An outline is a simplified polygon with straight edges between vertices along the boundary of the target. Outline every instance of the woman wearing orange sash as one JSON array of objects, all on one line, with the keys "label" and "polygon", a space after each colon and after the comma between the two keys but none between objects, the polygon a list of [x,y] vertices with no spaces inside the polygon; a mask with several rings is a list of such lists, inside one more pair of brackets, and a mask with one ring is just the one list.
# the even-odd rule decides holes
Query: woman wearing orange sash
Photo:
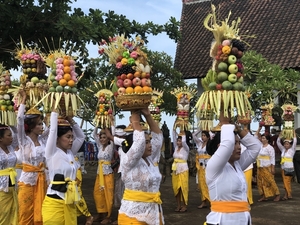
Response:
[{"label": "woman wearing orange sash", "polygon": [[[152,117],[148,108],[140,111],[132,111],[130,120],[133,130],[133,134],[127,135],[126,139],[122,144],[121,159],[122,175],[122,179],[125,185],[125,189],[119,212],[118,221],[118,225],[126,225],[130,224],[135,225],[160,225],[164,224],[163,219],[160,195],[159,189],[162,177],[158,167],[156,164],[160,156],[160,151],[163,139],[162,133],[157,124]],[[140,123],[140,112],[143,114],[151,130],[151,139],[150,135],[143,132]]]},{"label": "woman wearing orange sash", "polygon": [[95,127],[93,135],[98,148],[98,166],[96,179],[94,187],[94,200],[96,205],[97,213],[98,213],[94,221],[100,221],[104,217],[100,224],[107,224],[111,223],[111,214],[113,205],[114,187],[114,175],[113,171],[111,167],[111,161],[113,158],[114,151],[114,147],[113,142],[109,140],[108,136],[110,132],[107,128],[101,131],[99,135],[97,133],[97,127]]},{"label": "woman wearing orange sash", "polygon": [[22,164],[23,165],[21,174],[19,179],[18,186],[19,219],[19,225],[42,225],[42,216],[41,211],[42,203],[44,199],[46,190],[45,161],[45,146],[47,138],[47,134],[43,130],[43,117],[38,110],[28,110],[25,116],[25,107],[26,93],[22,90],[20,93],[22,97],[22,101],[19,107],[17,118],[18,139]]},{"label": "woman wearing orange sash", "polygon": [[[250,208],[247,199],[247,186],[243,170],[247,168],[250,164],[254,162],[261,148],[261,142],[244,130],[241,130],[239,127],[229,123],[229,118],[225,117],[221,113],[220,118],[221,128],[221,132],[217,131],[215,135],[206,148],[208,153],[212,156],[209,161],[206,168],[206,179],[209,191],[211,202],[211,211],[206,217],[208,225],[233,225],[231,224],[247,225],[251,224],[251,217],[249,212]],[[242,154],[240,143],[241,143],[247,148]],[[234,132],[234,129],[237,129],[237,136]]]},{"label": "woman wearing orange sash", "polygon": [[[281,152],[281,161],[282,177],[284,185],[285,193],[284,197],[282,197],[282,200],[285,200],[292,199],[292,192],[291,183],[293,175],[292,175],[294,171],[293,158],[296,151],[297,138],[296,133],[294,130],[294,136],[293,140],[288,139],[284,139],[283,142],[283,146],[281,142],[282,138],[282,135],[280,134],[277,140],[277,145],[279,149]],[[289,176],[285,174],[285,171],[292,172]]]},{"label": "woman wearing orange sash", "polygon": [[[206,182],[205,173],[206,166],[209,160],[210,156],[207,152],[206,150],[206,146],[210,136],[208,131],[202,131],[200,130],[193,133],[193,139],[197,147],[196,165],[197,169],[198,183],[198,187],[200,191],[201,197],[201,201],[202,201],[200,206],[198,206],[198,209],[207,208],[207,204],[210,200],[207,186]],[[201,138],[198,138],[197,134],[201,133]]]},{"label": "woman wearing orange sash", "polygon": [[[259,193],[262,197],[257,201],[259,202],[266,201],[270,197],[276,196],[275,197],[273,201],[279,201],[280,199],[280,194],[279,189],[275,181],[274,174],[275,176],[275,151],[273,147],[269,144],[270,140],[270,135],[266,134],[262,134],[261,137],[261,141],[263,145],[261,150],[258,156],[256,161],[257,167],[257,185]],[[258,133],[259,133],[261,128],[260,126],[257,132]]]},{"label": "woman wearing orange sash", "polygon": [[77,218],[76,203],[81,199],[77,190],[76,173],[79,167],[79,166],[75,161],[74,155],[77,153],[85,139],[85,135],[81,129],[72,118],[68,117],[66,119],[62,118],[58,118],[58,113],[52,111],[50,121],[50,131],[46,146],[45,152],[49,173],[50,184],[47,190],[47,194],[43,202],[42,212],[44,225],[77,225]]},{"label": "woman wearing orange sash", "polygon": [[0,224],[18,225],[18,208],[16,186],[15,188],[16,180],[16,175],[15,166],[17,162],[17,157],[15,153],[14,149],[11,145],[13,140],[11,131],[9,127],[5,125],[0,124],[0,200],[1,204],[0,217]]},{"label": "woman wearing orange sash", "polygon": [[174,129],[173,131],[173,139],[174,151],[173,155],[174,161],[172,165],[172,185],[177,205],[175,212],[186,212],[187,210],[188,199],[189,185],[189,170],[187,162],[188,157],[189,153],[189,148],[186,142],[186,135],[184,135],[178,136],[178,135]]}]

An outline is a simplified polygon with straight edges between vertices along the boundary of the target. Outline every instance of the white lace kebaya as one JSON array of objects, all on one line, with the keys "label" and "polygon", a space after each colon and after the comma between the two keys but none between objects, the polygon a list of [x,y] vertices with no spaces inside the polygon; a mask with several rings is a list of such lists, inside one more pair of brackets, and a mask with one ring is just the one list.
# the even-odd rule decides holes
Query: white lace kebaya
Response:
[{"label": "white lace kebaya", "polygon": [[[144,132],[140,131],[133,131],[133,143],[126,155],[122,150],[121,153],[122,181],[125,183],[125,189],[137,191],[157,193],[159,190],[162,176],[159,171],[157,164],[157,160],[159,157],[163,139],[162,133],[158,134],[153,132],[151,133],[152,137],[151,141],[152,147],[152,152],[151,156],[148,156],[147,159],[150,164],[149,167],[146,161],[142,158],[145,148],[145,136]],[[131,201],[122,199],[121,206],[118,214],[125,214],[129,217],[133,217],[140,221],[144,222],[150,225],[159,225],[160,211],[163,216],[162,210],[162,206],[157,203],[152,203]],[[164,219],[162,220],[164,225]]]}]

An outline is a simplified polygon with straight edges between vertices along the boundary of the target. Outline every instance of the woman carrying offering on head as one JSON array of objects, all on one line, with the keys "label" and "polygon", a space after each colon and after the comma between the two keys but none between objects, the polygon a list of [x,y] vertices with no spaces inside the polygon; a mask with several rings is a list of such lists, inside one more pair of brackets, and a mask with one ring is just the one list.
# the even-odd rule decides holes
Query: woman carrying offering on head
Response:
[{"label": "woman carrying offering on head", "polygon": [[[118,221],[118,225],[126,225],[130,224],[141,225],[162,225],[164,222],[161,204],[160,194],[159,190],[162,176],[156,163],[160,156],[160,151],[162,144],[163,137],[160,129],[152,117],[148,108],[140,111],[132,111],[130,119],[134,133],[126,136],[125,140],[122,144],[121,159],[122,175],[122,179],[125,185],[125,189],[119,212]],[[143,132],[140,123],[140,113],[144,116],[151,130],[151,135]]]},{"label": "woman carrying offering on head", "polygon": [[[249,212],[250,208],[247,199],[247,186],[243,170],[254,162],[261,148],[261,143],[254,137],[246,131],[235,125],[229,123],[230,120],[221,113],[220,118],[221,132],[217,131],[213,139],[209,143],[206,148],[207,152],[212,156],[209,161],[206,168],[206,180],[211,201],[211,211],[206,218],[207,225],[215,224],[226,225],[238,224],[241,225],[247,225],[251,224],[251,217]],[[246,149],[242,154],[240,142],[244,145]],[[237,130],[235,135],[234,129]]]}]

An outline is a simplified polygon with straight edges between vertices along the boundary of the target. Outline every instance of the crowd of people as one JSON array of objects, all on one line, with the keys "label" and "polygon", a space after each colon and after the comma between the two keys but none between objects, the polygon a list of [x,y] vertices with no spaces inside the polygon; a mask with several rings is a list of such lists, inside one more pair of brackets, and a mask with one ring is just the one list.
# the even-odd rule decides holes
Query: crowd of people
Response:
[{"label": "crowd of people", "polygon": [[[17,115],[17,129],[4,125],[0,125],[0,200],[3,206],[0,215],[0,224],[41,225],[77,225],[77,216],[82,215],[86,217],[86,225],[90,225],[96,222],[103,224],[165,225],[160,194],[160,187],[165,174],[160,171],[159,163],[162,156],[161,151],[164,141],[163,132],[151,115],[149,109],[133,110],[129,119],[132,129],[130,133],[124,132],[124,126],[115,127],[114,120],[109,128],[105,127],[100,130],[96,127],[93,136],[99,150],[97,156],[98,164],[93,193],[97,214],[92,216],[85,201],[81,188],[82,180],[82,168],[77,154],[86,138],[82,130],[72,117],[59,115],[57,110],[52,111],[50,119],[50,128],[44,125],[42,113],[32,110],[25,111],[26,93],[21,91],[22,100]],[[253,202],[251,188],[253,164],[255,165],[258,191],[261,196],[258,202],[265,201],[272,197],[274,201],[292,199],[291,181],[295,171],[293,160],[296,150],[296,132],[292,140],[284,139],[280,133],[276,142],[281,154],[281,164],[284,193],[282,197],[274,178],[275,168],[275,150],[270,144],[270,135],[261,133],[261,128],[253,135],[232,122],[221,114],[220,119],[221,129],[213,132],[199,130],[192,135],[197,148],[196,164],[197,170],[197,181],[200,192],[198,209],[210,207],[211,212],[207,216],[206,225],[251,224],[250,206]],[[189,167],[187,162],[190,150],[185,131],[174,129],[173,134],[174,151],[171,169],[173,193],[176,205],[175,212],[183,213],[188,211],[189,185]],[[112,210],[115,205],[118,209],[118,219],[112,222]],[[141,118],[145,119],[149,127],[146,132],[141,125]],[[21,164],[21,173],[17,175],[16,164]]]}]

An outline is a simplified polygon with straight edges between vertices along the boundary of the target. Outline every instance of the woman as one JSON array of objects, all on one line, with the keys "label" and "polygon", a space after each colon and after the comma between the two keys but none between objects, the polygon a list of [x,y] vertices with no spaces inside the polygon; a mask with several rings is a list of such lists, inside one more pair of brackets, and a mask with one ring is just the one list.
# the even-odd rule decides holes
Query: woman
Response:
[{"label": "woman", "polygon": [[58,119],[58,113],[52,111],[50,119],[50,131],[46,146],[45,153],[47,159],[47,163],[49,171],[50,184],[47,190],[47,195],[44,200],[42,209],[43,221],[44,225],[77,225],[77,215],[75,203],[80,199],[79,195],[77,191],[76,180],[76,173],[78,169],[78,164],[76,164],[74,156],[77,152],[84,141],[85,137],[84,134],[80,128],[71,117],[67,117],[66,120],[62,118]]},{"label": "woman", "polygon": [[11,146],[13,141],[12,133],[9,127],[5,125],[0,124],[0,200],[1,204],[0,219],[0,224],[17,225],[18,223],[18,211],[17,194],[15,186],[16,182],[16,173],[15,168],[17,161],[17,157],[15,153],[14,148]]},{"label": "woman", "polygon": [[284,197],[282,197],[282,200],[285,200],[292,199],[292,195],[291,182],[293,176],[292,175],[286,176],[285,171],[293,172],[294,171],[293,158],[296,150],[297,138],[295,130],[294,132],[294,136],[293,140],[291,140],[287,139],[283,140],[283,146],[281,142],[282,136],[281,132],[277,139],[277,145],[279,149],[281,152],[281,161],[282,177],[284,185],[285,193]]},{"label": "woman", "polygon": [[174,151],[173,155],[174,161],[172,165],[172,182],[173,190],[176,200],[177,206],[175,210],[175,212],[187,212],[188,197],[189,185],[188,187],[189,177],[189,170],[188,166],[187,161],[189,154],[189,148],[186,142],[186,135],[178,136],[175,129],[173,131],[173,139]]},{"label": "woman", "polygon": [[[207,201],[210,201],[205,175],[205,169],[210,157],[207,152],[206,150],[206,146],[210,136],[208,131],[202,131],[200,130],[193,133],[193,139],[197,147],[196,165],[197,169],[198,185],[199,191],[200,189],[201,198],[202,202],[200,206],[198,206],[198,209],[207,208]],[[197,134],[201,133],[201,138],[198,138]]]},{"label": "woman", "polygon": [[[246,131],[242,130],[238,127],[229,123],[229,119],[221,115],[220,118],[221,128],[221,132],[216,132],[214,137],[207,146],[207,152],[212,156],[209,161],[206,168],[206,181],[208,186],[209,194],[211,201],[211,211],[207,216],[207,225],[215,224],[226,225],[238,224],[241,225],[247,225],[251,224],[251,217],[249,211],[249,205],[247,201],[247,187],[243,171],[247,167],[254,162],[261,148],[261,143]],[[241,155],[241,149],[240,142],[247,148]],[[237,130],[237,136],[234,132],[235,127]]]},{"label": "woman", "polygon": [[[270,139],[270,135],[266,134],[262,134],[261,137],[262,147],[261,151],[260,151],[256,161],[257,167],[257,185],[259,193],[261,197],[258,201],[258,202],[267,201],[269,197],[275,196],[276,197],[272,200],[275,201],[279,201],[280,199],[280,193],[277,185],[274,178],[275,172],[275,151],[273,147],[269,144]],[[261,126],[257,131],[255,137],[260,132]]]},{"label": "woman", "polygon": [[143,132],[140,123],[140,113],[137,111],[133,111],[130,118],[133,129],[133,134],[127,135],[126,139],[122,144],[121,159],[122,175],[122,179],[125,185],[125,189],[119,212],[118,221],[118,225],[126,225],[130,224],[141,225],[160,225],[164,224],[163,219],[160,195],[159,190],[162,176],[156,163],[160,156],[160,151],[162,144],[163,137],[160,129],[152,117],[148,108],[146,109],[142,109],[141,112],[144,116],[151,130],[151,139],[150,135]]},{"label": "woman", "polygon": [[22,164],[22,171],[19,179],[18,186],[19,219],[19,225],[42,225],[42,216],[41,211],[42,203],[44,199],[46,191],[45,158],[45,146],[48,134],[43,133],[43,117],[39,111],[32,109],[25,113],[25,108],[26,94],[23,89],[20,93],[22,97],[22,100],[18,110],[17,123],[19,148]]},{"label": "woman", "polygon": [[99,221],[104,215],[105,219],[101,221],[101,224],[107,224],[111,223],[111,218],[110,218],[112,210],[113,203],[114,189],[114,175],[113,170],[111,167],[111,161],[114,155],[114,146],[112,141],[110,141],[106,133],[110,131],[106,128],[97,135],[97,127],[95,127],[93,134],[96,143],[98,148],[98,163],[97,176],[95,181],[94,190],[94,199],[96,206],[97,212],[97,216],[95,217],[95,221]]}]

